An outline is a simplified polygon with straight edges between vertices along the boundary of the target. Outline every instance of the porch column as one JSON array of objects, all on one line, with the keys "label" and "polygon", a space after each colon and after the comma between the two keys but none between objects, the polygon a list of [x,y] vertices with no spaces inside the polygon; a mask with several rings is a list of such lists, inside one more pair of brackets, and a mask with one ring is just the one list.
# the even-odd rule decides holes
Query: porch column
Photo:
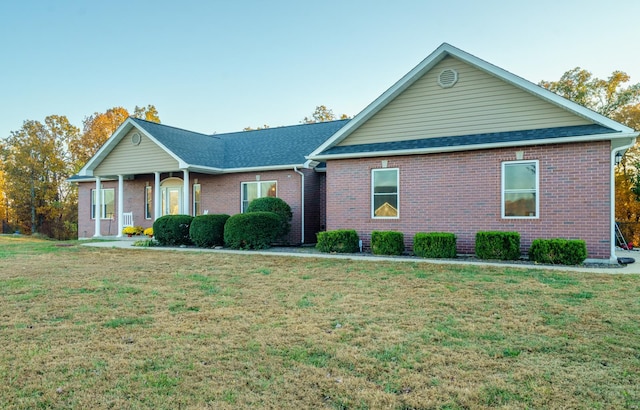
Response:
[{"label": "porch column", "polygon": [[118,232],[117,237],[122,237],[123,223],[123,212],[124,202],[123,175],[118,175],[118,207],[117,211],[118,225]]},{"label": "porch column", "polygon": [[183,182],[183,213],[186,215],[191,215],[191,211],[189,205],[190,204],[189,197],[190,190],[189,189],[189,171],[186,169],[183,170],[184,175]]},{"label": "porch column", "polygon": [[101,217],[100,219],[101,211],[101,178],[97,175],[96,180],[95,196],[94,205],[94,214],[95,222],[94,237],[101,237]]},{"label": "porch column", "polygon": [[154,201],[153,199],[154,207],[154,221],[158,219],[161,215],[161,197],[160,176],[160,172],[155,172],[155,184],[153,192],[154,192]]}]

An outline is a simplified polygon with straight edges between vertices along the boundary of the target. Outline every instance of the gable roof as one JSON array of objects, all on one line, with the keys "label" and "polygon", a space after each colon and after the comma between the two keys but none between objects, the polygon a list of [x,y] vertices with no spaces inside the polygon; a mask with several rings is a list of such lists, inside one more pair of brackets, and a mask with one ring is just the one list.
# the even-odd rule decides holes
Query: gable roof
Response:
[{"label": "gable roof", "polygon": [[140,119],[130,117],[121,125],[72,180],[79,180],[85,177],[93,177],[93,172],[126,135],[135,128],[142,133],[177,161],[179,168],[211,173],[225,173],[252,170],[280,169],[304,166],[307,162],[305,155],[312,151],[326,140],[345,124],[347,120],[297,125],[231,133],[207,135]]},{"label": "gable roof", "polygon": [[[560,96],[448,44],[443,44],[369,105],[346,125],[308,156],[310,160],[321,161],[333,158],[385,155],[393,154],[398,155],[486,148],[513,145],[555,143],[584,140],[605,140],[638,136],[632,129],[625,126]],[[434,137],[401,141],[377,141],[377,143],[362,143],[340,144],[348,138],[435,67],[449,56],[550,104],[583,119],[583,124],[566,127],[549,126],[545,128],[532,130],[511,130],[504,132],[477,133],[466,135],[439,135]]]}]

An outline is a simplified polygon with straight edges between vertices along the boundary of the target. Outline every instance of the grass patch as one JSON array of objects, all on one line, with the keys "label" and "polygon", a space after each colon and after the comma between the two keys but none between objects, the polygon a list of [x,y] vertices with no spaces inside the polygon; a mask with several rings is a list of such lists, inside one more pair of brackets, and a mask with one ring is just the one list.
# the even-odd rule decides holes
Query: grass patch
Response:
[{"label": "grass patch", "polygon": [[634,276],[588,274],[536,269],[311,259],[271,256],[53,246],[50,242],[0,236],[0,395],[3,409],[46,408],[139,409],[210,408],[449,409],[494,408],[635,408],[640,401],[640,277]]}]

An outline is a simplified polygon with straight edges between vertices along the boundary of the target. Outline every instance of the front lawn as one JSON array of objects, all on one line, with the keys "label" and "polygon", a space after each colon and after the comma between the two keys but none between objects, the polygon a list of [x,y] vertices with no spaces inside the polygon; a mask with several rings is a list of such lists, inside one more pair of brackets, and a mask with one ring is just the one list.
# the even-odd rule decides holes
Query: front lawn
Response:
[{"label": "front lawn", "polygon": [[0,237],[0,401],[3,409],[53,408],[58,409],[172,409],[301,408],[353,409],[580,408],[640,408],[640,276],[607,275],[495,267],[357,261],[127,249],[88,248],[20,238]]}]

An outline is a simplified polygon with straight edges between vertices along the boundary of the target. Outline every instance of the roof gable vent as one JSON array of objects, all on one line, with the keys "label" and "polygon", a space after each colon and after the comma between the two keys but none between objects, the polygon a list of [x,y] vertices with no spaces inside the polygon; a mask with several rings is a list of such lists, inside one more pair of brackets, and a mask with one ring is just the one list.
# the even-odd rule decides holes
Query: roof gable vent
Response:
[{"label": "roof gable vent", "polygon": [[443,88],[448,88],[453,87],[456,83],[458,79],[458,72],[453,69],[443,69],[438,76],[438,81],[437,79],[438,84]]}]

